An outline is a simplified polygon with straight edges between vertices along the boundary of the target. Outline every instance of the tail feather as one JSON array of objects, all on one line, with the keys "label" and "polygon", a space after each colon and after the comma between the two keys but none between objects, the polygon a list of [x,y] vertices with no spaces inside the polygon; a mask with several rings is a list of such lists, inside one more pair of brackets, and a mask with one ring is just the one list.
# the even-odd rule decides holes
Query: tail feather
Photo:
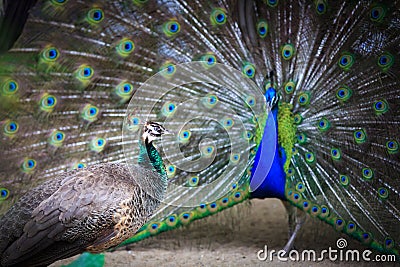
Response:
[{"label": "tail feather", "polygon": [[142,227],[133,237],[128,239],[118,246],[123,246],[141,241],[142,240],[161,233],[179,228],[200,219],[207,217],[238,204],[246,200],[250,197],[249,184],[245,184],[241,187],[237,189],[237,185],[233,185],[233,190],[227,195],[211,203],[203,203],[191,209],[185,208],[180,208],[178,213],[168,213],[169,216],[153,219]]}]

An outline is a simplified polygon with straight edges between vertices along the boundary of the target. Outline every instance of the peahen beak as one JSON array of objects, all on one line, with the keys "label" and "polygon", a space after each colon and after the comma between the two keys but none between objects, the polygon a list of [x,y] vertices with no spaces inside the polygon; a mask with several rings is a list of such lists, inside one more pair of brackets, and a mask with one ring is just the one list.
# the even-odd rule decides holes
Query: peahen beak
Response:
[{"label": "peahen beak", "polygon": [[163,132],[164,135],[172,135],[173,133],[165,129]]}]

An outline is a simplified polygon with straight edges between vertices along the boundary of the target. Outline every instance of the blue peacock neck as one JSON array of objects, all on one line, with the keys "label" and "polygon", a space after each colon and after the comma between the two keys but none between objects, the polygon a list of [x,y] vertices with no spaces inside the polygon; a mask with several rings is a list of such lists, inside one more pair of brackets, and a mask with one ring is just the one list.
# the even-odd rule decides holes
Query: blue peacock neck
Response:
[{"label": "blue peacock neck", "polygon": [[[252,170],[250,186],[251,188],[251,198],[279,198],[285,200],[286,173],[284,168],[287,156],[285,150],[278,141],[279,133],[278,113],[280,105],[276,102],[268,115],[263,135],[255,157]],[[267,102],[271,102],[275,95],[275,91],[272,87],[265,95]],[[251,187],[256,184],[256,189]]]},{"label": "blue peacock neck", "polygon": [[[272,198],[274,197],[282,199],[286,199],[284,194],[285,190],[286,175],[283,168],[285,157],[284,151],[278,142],[277,132],[272,135],[272,131],[277,131],[277,109],[279,108],[275,107],[269,114],[263,136],[255,157],[255,161],[252,170],[251,181],[255,179],[263,182],[257,182],[258,186],[256,189],[252,189],[251,194],[251,198]],[[261,163],[266,160],[267,156],[272,161],[271,165],[267,164],[264,169]],[[271,148],[275,147],[275,149]]]}]

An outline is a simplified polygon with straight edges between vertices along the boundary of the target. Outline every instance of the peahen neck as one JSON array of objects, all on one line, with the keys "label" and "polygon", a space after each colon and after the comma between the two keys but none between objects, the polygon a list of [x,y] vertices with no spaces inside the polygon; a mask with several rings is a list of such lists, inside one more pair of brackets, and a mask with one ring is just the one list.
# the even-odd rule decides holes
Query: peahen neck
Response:
[{"label": "peahen neck", "polygon": [[163,177],[166,177],[166,173],[161,155],[160,155],[154,146],[152,142],[148,142],[141,140],[139,143],[140,149],[138,161],[139,165],[152,168]]},{"label": "peahen neck", "polygon": [[167,186],[167,176],[163,161],[161,156],[157,150],[154,146],[152,142],[149,142],[140,138],[139,145],[140,148],[138,160],[138,164],[145,169],[150,170],[156,171],[159,175],[159,179],[157,179],[156,183],[152,183],[148,186],[152,187],[153,193],[155,190],[155,195],[160,196],[158,197],[163,197]]}]

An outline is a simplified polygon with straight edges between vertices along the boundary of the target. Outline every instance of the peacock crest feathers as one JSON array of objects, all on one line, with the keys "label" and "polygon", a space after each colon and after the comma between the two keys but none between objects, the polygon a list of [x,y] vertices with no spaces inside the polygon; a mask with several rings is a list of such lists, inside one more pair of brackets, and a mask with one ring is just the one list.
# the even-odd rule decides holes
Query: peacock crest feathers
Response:
[{"label": "peacock crest feathers", "polygon": [[[69,1],[49,0],[39,2],[34,8],[22,35],[9,53],[0,56],[0,84],[1,158],[8,161],[0,164],[1,212],[33,185],[45,181],[66,170],[104,162],[134,161],[138,151],[137,137],[139,126],[147,118],[164,122],[167,128],[177,129],[174,134],[160,143],[164,149],[162,153],[170,186],[166,203],[129,243],[178,227],[228,208],[252,196],[249,187],[255,155],[264,134],[273,130],[264,127],[271,114],[263,94],[273,87],[279,96],[277,120],[278,138],[285,184],[285,196],[292,204],[341,231],[376,249],[398,254],[399,193],[397,179],[399,164],[399,55],[400,30],[398,1],[271,1],[204,2],[168,1]],[[228,176],[220,176],[230,166],[238,166],[248,160],[240,172],[231,171]],[[196,69],[181,63],[200,61]],[[203,188],[211,184],[215,186],[213,193]],[[153,84],[146,81],[159,71]],[[231,66],[230,70],[221,69],[219,63]],[[188,161],[199,162],[186,169]],[[202,162],[208,162],[207,168],[201,170]],[[198,114],[204,115],[208,120],[198,119]],[[224,86],[216,82],[228,81]]]}]

